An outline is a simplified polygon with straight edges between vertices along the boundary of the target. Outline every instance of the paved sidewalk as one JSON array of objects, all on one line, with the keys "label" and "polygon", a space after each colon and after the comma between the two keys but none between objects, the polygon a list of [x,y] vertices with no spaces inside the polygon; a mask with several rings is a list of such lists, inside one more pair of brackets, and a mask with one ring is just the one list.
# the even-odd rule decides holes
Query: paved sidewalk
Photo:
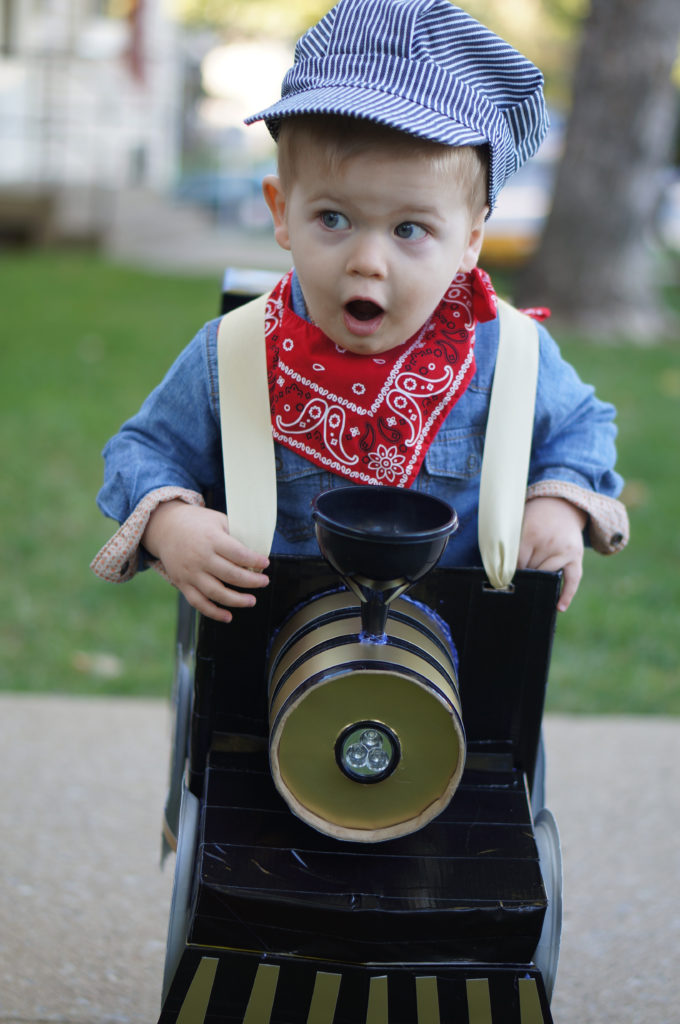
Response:
[{"label": "paved sidewalk", "polygon": [[[173,862],[158,870],[159,830],[169,752],[169,716],[164,702],[100,698],[26,697],[0,693],[0,1023],[5,1024],[153,1024],[157,1020]],[[546,724],[548,760],[548,800],[561,829],[565,861],[565,914],[561,963],[553,1006],[555,1024],[679,1024],[680,988],[677,963],[680,944],[680,720],[549,717]]]},{"label": "paved sidewalk", "polygon": [[189,205],[183,205],[146,189],[125,189],[115,194],[111,229],[106,244],[107,255],[116,261],[157,271],[187,274],[213,274],[219,283],[225,266],[236,266],[285,272],[291,265],[289,253],[282,250],[274,240],[273,229],[246,230],[231,226],[218,226],[203,212]]}]

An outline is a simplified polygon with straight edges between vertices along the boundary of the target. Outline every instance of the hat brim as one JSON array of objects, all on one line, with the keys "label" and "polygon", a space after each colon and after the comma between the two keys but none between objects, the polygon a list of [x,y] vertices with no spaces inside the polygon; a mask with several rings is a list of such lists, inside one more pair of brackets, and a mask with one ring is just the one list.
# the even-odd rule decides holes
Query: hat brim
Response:
[{"label": "hat brim", "polygon": [[273,137],[277,139],[281,120],[287,117],[308,114],[322,114],[354,117],[380,124],[411,135],[450,146],[480,145],[491,141],[476,130],[412,100],[377,90],[341,85],[304,90],[283,98],[265,109],[244,119],[247,125],[263,119]]}]

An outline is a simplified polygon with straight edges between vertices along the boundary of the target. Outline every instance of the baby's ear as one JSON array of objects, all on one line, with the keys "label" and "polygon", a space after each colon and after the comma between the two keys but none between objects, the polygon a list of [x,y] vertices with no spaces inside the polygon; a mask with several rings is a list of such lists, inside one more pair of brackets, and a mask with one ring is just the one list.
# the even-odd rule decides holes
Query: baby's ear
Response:
[{"label": "baby's ear", "polygon": [[477,216],[473,218],[470,228],[470,232],[467,245],[464,251],[462,260],[459,268],[459,272],[468,272],[475,268],[477,264],[483,243],[486,218],[488,211],[488,207],[484,206]]},{"label": "baby's ear", "polygon": [[266,175],[263,181],[262,186],[264,198],[273,218],[274,228],[274,236],[280,247],[286,250],[290,250],[290,240],[286,216],[287,202],[280,178],[276,175]]}]

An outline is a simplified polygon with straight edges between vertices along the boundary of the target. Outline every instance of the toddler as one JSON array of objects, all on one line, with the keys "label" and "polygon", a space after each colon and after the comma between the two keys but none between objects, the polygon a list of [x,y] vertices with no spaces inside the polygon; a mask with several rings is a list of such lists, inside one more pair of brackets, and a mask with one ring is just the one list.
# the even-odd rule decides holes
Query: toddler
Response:
[{"label": "toddler", "polygon": [[[278,144],[278,174],[265,177],[263,188],[278,244],[291,252],[294,268],[275,288],[268,303],[265,329],[273,436],[276,449],[278,517],[273,552],[318,555],[309,511],[311,498],[327,487],[355,483],[411,487],[439,495],[456,509],[461,524],[443,556],[443,565],[478,565],[477,515],[481,461],[498,341],[495,295],[489,277],[477,267],[486,221],[505,181],[537,149],[548,127],[540,72],[518,52],[447,0],[342,0],[298,41],[294,65],[284,79],[282,99],[247,121],[264,120]],[[217,320],[204,326],[139,411],[105,447],[105,482],[97,500],[103,512],[123,525],[93,561],[94,571],[107,580],[126,581],[149,562],[162,571],[203,615],[228,623],[234,608],[251,606],[267,581],[267,553],[250,550],[230,535],[225,506],[205,507],[205,494],[223,494],[217,366]],[[540,358],[529,477],[518,567],[564,572],[559,610],[568,608],[581,579],[584,537],[602,554],[621,550],[628,538],[627,516],[617,497],[623,484],[615,471],[614,409],[598,399],[565,361],[545,328],[539,324]]]}]

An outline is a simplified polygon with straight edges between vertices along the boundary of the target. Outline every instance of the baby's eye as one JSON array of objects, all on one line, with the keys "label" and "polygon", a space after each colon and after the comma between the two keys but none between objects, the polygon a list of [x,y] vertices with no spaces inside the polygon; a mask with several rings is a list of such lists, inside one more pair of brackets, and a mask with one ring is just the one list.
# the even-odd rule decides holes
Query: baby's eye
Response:
[{"label": "baby's eye", "polygon": [[412,222],[405,222],[396,226],[395,233],[400,239],[409,240],[415,240],[423,238],[427,235],[426,229],[419,225]]},{"label": "baby's eye", "polygon": [[344,215],[336,211],[323,211],[320,216],[320,220],[324,227],[330,230],[343,230],[349,227],[349,221]]}]

